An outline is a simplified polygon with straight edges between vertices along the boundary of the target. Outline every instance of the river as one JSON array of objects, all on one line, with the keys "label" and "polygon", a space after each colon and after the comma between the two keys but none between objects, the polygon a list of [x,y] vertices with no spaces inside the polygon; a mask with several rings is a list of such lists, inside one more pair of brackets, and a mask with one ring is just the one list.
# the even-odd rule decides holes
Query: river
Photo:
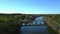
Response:
[{"label": "river", "polygon": [[[31,25],[40,25],[40,26],[22,26],[21,29],[21,34],[50,34],[50,33],[47,26],[46,27],[44,20],[43,22],[43,17],[38,17],[34,19],[37,20],[36,21],[35,21],[32,22]],[[37,23],[37,24],[36,23],[36,22],[37,21]],[[28,23],[27,25],[29,25]],[[41,25],[39,24],[43,24]],[[39,20],[41,21],[38,21]]]}]

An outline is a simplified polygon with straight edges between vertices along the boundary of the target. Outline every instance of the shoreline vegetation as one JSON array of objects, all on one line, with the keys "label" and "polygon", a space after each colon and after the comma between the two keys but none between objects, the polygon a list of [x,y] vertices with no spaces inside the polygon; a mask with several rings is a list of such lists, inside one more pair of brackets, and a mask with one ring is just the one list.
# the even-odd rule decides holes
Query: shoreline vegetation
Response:
[{"label": "shoreline vegetation", "polygon": [[[34,15],[28,14],[29,15],[25,14],[0,14],[0,34],[20,34],[20,29],[22,24],[21,20],[34,20],[37,16],[38,15]],[[27,24],[29,22],[24,22]]]},{"label": "shoreline vegetation", "polygon": [[43,18],[44,16],[44,20],[48,25],[48,26],[58,33],[59,34],[60,34],[60,14],[51,14],[49,15],[44,15]]},{"label": "shoreline vegetation", "polygon": [[[22,23],[21,20],[34,20],[36,17],[43,16],[44,17],[44,21],[47,22],[48,25],[53,29],[53,27],[52,26],[54,26],[54,28],[55,28],[55,26],[57,26],[58,25],[59,26],[60,25],[60,14],[0,14],[0,34],[20,34],[20,28],[21,28]],[[28,22],[24,22],[26,25]],[[58,27],[58,32],[60,32],[59,30],[60,30]],[[52,26],[49,25],[52,25]],[[59,24],[59,25],[58,25]],[[55,30],[55,29],[54,30]]]}]

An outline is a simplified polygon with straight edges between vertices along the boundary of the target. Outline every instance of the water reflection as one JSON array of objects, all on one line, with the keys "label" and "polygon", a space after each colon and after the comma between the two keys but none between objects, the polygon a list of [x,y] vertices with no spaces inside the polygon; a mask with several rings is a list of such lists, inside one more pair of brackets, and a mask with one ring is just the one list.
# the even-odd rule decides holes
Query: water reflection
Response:
[{"label": "water reflection", "polygon": [[42,15],[41,17],[38,17],[34,20],[43,20],[43,19]]},{"label": "water reflection", "polygon": [[[58,34],[56,32],[49,27],[48,28],[43,20],[43,17],[38,17],[37,17],[33,22],[26,24],[31,26],[28,26],[22,26],[20,32],[21,30],[21,34]],[[41,21],[38,21],[39,19]],[[34,26],[36,25],[37,25],[39,26]],[[35,21],[36,19],[37,21]],[[26,25],[25,23],[24,25]],[[34,25],[32,26],[30,25]],[[41,26],[41,24],[42,24],[42,25]]]},{"label": "water reflection", "polygon": [[[47,26],[43,25],[45,26],[22,26],[21,29],[21,34],[49,34],[48,29],[47,31]],[[26,25],[31,25],[29,24],[34,25],[36,25],[45,24],[43,20],[43,17],[39,17],[35,19],[36,21],[31,22],[33,23],[29,23]],[[23,25],[25,25],[24,23]]]},{"label": "water reflection", "polygon": [[23,26],[21,29],[21,34],[49,34],[49,33],[46,26]]},{"label": "water reflection", "polygon": [[35,21],[34,19],[32,23],[28,23],[28,24],[23,23],[22,25],[37,25],[44,24],[43,17],[39,17],[35,19]]}]

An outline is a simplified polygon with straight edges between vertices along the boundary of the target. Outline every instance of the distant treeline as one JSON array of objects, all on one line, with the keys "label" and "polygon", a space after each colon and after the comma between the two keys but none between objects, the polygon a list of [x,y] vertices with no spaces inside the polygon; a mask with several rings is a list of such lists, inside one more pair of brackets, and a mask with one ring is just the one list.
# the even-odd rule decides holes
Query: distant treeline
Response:
[{"label": "distant treeline", "polygon": [[32,15],[20,14],[0,14],[0,22],[10,22],[14,21],[14,22],[18,20],[32,20],[38,15]]}]

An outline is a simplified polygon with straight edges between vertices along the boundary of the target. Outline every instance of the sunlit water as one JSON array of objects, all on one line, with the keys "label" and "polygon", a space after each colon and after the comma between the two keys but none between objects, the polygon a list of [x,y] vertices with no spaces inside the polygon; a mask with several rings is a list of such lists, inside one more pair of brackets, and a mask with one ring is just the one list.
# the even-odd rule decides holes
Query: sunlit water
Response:
[{"label": "sunlit water", "polygon": [[[43,25],[41,26],[23,26],[21,28],[21,34],[49,34],[47,27],[48,26]],[[41,24],[45,24],[43,20],[43,17],[39,17],[35,19],[36,21],[37,19],[37,24],[37,25]],[[33,21],[32,24],[35,25],[36,23],[35,21]],[[39,20],[40,20],[42,21],[38,21]],[[28,23],[28,25],[29,25],[29,24]]]}]

